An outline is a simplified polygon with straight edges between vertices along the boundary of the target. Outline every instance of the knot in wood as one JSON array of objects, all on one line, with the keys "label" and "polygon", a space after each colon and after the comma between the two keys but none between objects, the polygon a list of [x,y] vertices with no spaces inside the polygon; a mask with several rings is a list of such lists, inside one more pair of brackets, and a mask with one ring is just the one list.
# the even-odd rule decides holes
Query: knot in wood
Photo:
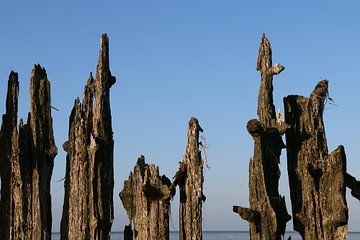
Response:
[{"label": "knot in wood", "polygon": [[252,137],[258,137],[260,136],[262,131],[263,131],[263,129],[260,122],[256,119],[251,119],[253,120],[249,120],[247,124],[247,129],[249,133]]}]

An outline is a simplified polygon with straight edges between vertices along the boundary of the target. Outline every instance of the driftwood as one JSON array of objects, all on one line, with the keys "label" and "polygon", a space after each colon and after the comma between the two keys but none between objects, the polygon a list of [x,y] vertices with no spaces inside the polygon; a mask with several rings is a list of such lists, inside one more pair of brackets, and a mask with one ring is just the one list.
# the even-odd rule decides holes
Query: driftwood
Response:
[{"label": "driftwood", "polygon": [[279,64],[272,65],[272,55],[270,43],[267,38],[263,34],[259,50],[257,68],[261,73],[261,81],[258,99],[258,111],[259,120],[255,119],[250,120],[247,125],[247,130],[254,140],[254,155],[249,164],[249,174],[250,208],[245,208],[237,206],[233,206],[233,211],[239,214],[241,218],[249,222],[250,226],[250,239],[255,240],[278,240],[284,235],[287,221],[291,219],[287,211],[284,197],[279,194],[278,189],[280,173],[279,166],[281,149],[285,147],[281,137],[289,126],[280,119],[282,118],[277,119],[273,102],[273,75],[277,75],[285,68]]},{"label": "driftwood", "polygon": [[[346,159],[344,147],[340,146],[330,154],[328,152],[323,116],[324,104],[328,96],[328,81],[324,80],[319,82],[311,94],[309,98],[294,95],[284,98],[285,110],[285,120],[291,127],[286,133],[287,154],[288,162],[288,171],[290,187],[290,191],[294,221],[294,229],[298,231],[305,240],[327,240],[331,239],[335,240],[347,239],[347,232],[348,210],[345,197],[346,171]],[[347,181],[348,185],[353,185],[351,181]]]},{"label": "driftwood", "polygon": [[57,153],[57,149],[54,142],[51,109],[50,84],[45,69],[39,65],[35,65],[31,73],[30,82],[30,110],[26,125],[20,119],[20,123],[17,129],[18,96],[19,90],[18,74],[14,72],[10,73],[8,84],[8,89],[6,103],[6,113],[3,115],[0,136],[0,164],[1,186],[0,215],[0,239],[24,239],[28,240],[35,239],[50,239],[52,222],[51,211],[50,181],[53,169],[53,162]]},{"label": "driftwood", "polygon": [[94,80],[91,74],[85,87],[83,100],[81,105],[79,98],[76,100],[70,116],[69,127],[69,140],[63,144],[63,148],[67,152],[65,186],[65,193],[63,211],[61,222],[61,240],[74,239],[78,240],[83,239],[109,239],[113,217],[113,187],[114,183],[113,170],[113,136],[111,119],[110,100],[110,88],[115,82],[115,77],[112,76],[109,67],[109,48],[107,34],[101,35],[101,45],[99,53],[99,59],[97,67],[96,77]]},{"label": "driftwood", "polygon": [[[171,194],[169,188],[171,183],[169,179],[165,176],[160,177],[158,167],[146,164],[144,156],[140,156],[133,170],[130,174],[128,179],[124,183],[124,187],[120,194],[120,198],[129,218],[130,224],[133,223],[134,229],[134,236],[136,240],[141,240],[145,239],[150,240],[169,240],[169,220],[170,202]],[[125,239],[132,239],[131,227],[126,226]]]},{"label": "driftwood", "polygon": [[180,224],[179,233],[179,240],[202,240],[202,202],[205,201],[205,197],[203,193],[203,161],[199,147],[200,144],[199,139],[199,132],[203,131],[199,124],[198,120],[196,118],[192,118],[189,122],[188,135],[188,140],[186,148],[185,158],[183,162],[180,166],[179,170],[175,178],[178,182],[180,190],[179,223]]}]

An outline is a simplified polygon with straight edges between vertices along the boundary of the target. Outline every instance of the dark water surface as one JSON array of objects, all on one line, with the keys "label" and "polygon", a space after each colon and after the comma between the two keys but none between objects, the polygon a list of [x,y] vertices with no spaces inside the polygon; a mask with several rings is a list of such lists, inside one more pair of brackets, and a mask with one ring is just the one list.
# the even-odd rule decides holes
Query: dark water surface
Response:
[{"label": "dark water surface", "polygon": [[[203,240],[249,240],[249,233],[247,232],[232,232],[226,231],[222,232],[218,231],[214,232],[204,232]],[[294,240],[301,240],[301,239],[300,235],[295,232],[287,232],[284,239],[286,239],[291,235],[291,239]],[[114,232],[111,236],[111,240],[123,240],[123,233],[121,232]],[[360,233],[349,233],[349,240],[360,240]],[[171,232],[170,236],[170,240],[178,240],[178,232]],[[52,240],[59,240],[60,238],[60,234],[58,233],[53,233],[52,236]]]}]

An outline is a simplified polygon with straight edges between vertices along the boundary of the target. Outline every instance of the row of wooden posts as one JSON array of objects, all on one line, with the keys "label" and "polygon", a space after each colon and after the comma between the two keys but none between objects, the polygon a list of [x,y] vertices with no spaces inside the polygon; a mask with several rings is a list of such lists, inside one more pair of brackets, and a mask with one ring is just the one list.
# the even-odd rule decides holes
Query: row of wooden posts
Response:
[{"label": "row of wooden posts", "polygon": [[[284,197],[280,195],[278,189],[280,174],[279,166],[281,149],[286,148],[287,152],[287,164],[292,212],[294,230],[298,231],[304,240],[348,240],[348,210],[346,200],[346,187],[350,188],[353,196],[359,200],[360,183],[346,171],[346,157],[344,147],[340,146],[329,155],[323,120],[324,107],[327,100],[331,100],[328,95],[328,80],[321,80],[312,92],[309,97],[290,95],[284,98],[285,120],[280,112],[276,115],[273,100],[273,76],[282,72],[285,68],[279,64],[272,64],[272,51],[269,40],[263,34],[258,53],[257,69],[261,74],[261,80],[258,98],[258,113],[259,119],[253,119],[248,122],[247,129],[254,141],[254,157],[250,160],[249,171],[249,198],[250,204],[249,208],[234,206],[233,211],[239,214],[241,218],[249,222],[250,228],[250,239],[257,240],[280,240],[284,235],[287,223],[291,218],[287,211]],[[286,146],[281,138],[284,133],[286,137]]]},{"label": "row of wooden posts", "polygon": [[[18,100],[19,88],[18,73],[10,72],[6,102],[6,111],[2,118],[2,124],[0,132],[0,165],[1,187],[0,210],[0,240],[40,240],[51,239],[51,229],[52,225],[50,183],[53,170],[54,159],[58,151],[54,141],[53,128],[51,113],[51,103],[50,84],[45,69],[38,64],[33,67],[30,78],[30,110],[27,121],[18,123]],[[102,38],[95,80],[91,74],[85,87],[83,100],[76,99],[75,103],[70,116],[68,141],[64,143],[63,147],[67,154],[66,162],[65,193],[61,226],[61,239],[109,239],[113,217],[113,142],[109,93],[110,88],[115,82],[115,78],[111,74],[109,67],[109,55],[108,38],[105,33]]]},{"label": "row of wooden posts", "polygon": [[[30,80],[30,110],[26,123],[21,119],[18,125],[18,100],[19,88],[18,73],[10,72],[6,102],[6,111],[2,118],[0,134],[0,169],[1,185],[0,208],[0,240],[42,240],[51,239],[51,229],[52,225],[50,184],[55,157],[58,151],[54,140],[51,108],[50,82],[44,68],[37,64],[32,70]],[[67,154],[66,160],[65,191],[60,235],[62,240],[78,239],[110,239],[113,216],[113,188],[114,184],[113,155],[114,146],[110,104],[110,89],[116,80],[111,74],[109,66],[109,46],[107,34],[102,34],[98,62],[95,79],[91,73],[85,86],[82,100],[76,99],[70,115],[68,140],[62,145]],[[130,225],[125,228],[125,239],[151,239],[156,240],[169,239],[169,221],[170,201],[175,194],[178,185],[180,190],[180,219],[181,239],[200,239],[202,235],[202,202],[205,198],[203,194],[203,163],[200,151],[199,134],[202,130],[196,118],[191,118],[189,123],[188,142],[184,161],[180,165],[179,170],[172,182],[164,175],[160,177],[158,167],[146,164],[143,155],[139,158],[120,195],[121,199],[130,219]]]},{"label": "row of wooden posts", "polygon": [[[282,148],[287,148],[288,171],[294,228],[307,240],[347,239],[348,210],[345,195],[346,186],[350,188],[354,197],[360,199],[360,182],[346,172],[346,159],[344,147],[340,146],[329,155],[322,116],[325,102],[328,98],[328,81],[321,80],[308,98],[292,95],[284,98],[285,121],[280,113],[276,114],[273,102],[273,76],[285,70],[281,64],[272,64],[272,52],[269,40],[263,35],[259,49],[257,69],[262,74],[258,99],[258,118],[248,121],[247,129],[254,140],[254,155],[249,164],[249,208],[234,206],[233,210],[249,223],[251,240],[279,240],[284,235],[286,224],[291,218],[286,208],[285,199],[278,191],[280,172],[278,165]],[[0,239],[11,240],[51,239],[51,228],[52,224],[50,186],[54,159],[57,154],[52,127],[50,85],[45,69],[35,64],[30,77],[30,110],[26,123],[17,121],[19,85],[17,72],[10,72],[6,102],[6,111],[2,118],[0,134],[0,170],[1,184],[0,207]],[[70,115],[68,139],[62,146],[67,153],[64,202],[61,223],[61,240],[110,239],[113,216],[113,188],[114,184],[113,155],[114,144],[111,119],[110,98],[110,88],[116,81],[109,68],[109,46],[107,34],[102,34],[95,79],[91,73],[85,87],[82,101],[76,99]],[[145,163],[145,156],[140,156],[121,192],[120,197],[129,219],[129,225],[125,226],[124,238],[142,240],[168,240],[170,203],[178,186],[180,194],[179,217],[179,240],[202,240],[202,205],[205,200],[203,189],[203,163],[199,135],[202,130],[197,118],[190,118],[185,157],[173,179],[160,176],[158,166]],[[281,138],[286,134],[286,146]]]}]

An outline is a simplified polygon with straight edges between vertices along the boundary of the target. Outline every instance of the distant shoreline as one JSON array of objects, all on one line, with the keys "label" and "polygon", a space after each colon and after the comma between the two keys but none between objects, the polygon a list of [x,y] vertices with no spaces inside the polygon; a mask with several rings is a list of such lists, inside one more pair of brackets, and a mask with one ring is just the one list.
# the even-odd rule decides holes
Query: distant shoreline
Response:
[{"label": "distant shoreline", "polygon": [[[246,230],[241,231],[235,230],[237,231],[225,230],[212,230],[210,231],[202,231],[205,233],[249,233],[249,231],[244,231]],[[117,233],[115,234],[122,233],[123,233],[123,231],[113,231],[110,233]],[[285,233],[299,233],[296,231],[285,231]],[[350,231],[347,233],[360,233],[360,231]],[[177,233],[180,231],[170,231],[170,233]],[[60,234],[60,232],[52,232],[52,234]]]}]

